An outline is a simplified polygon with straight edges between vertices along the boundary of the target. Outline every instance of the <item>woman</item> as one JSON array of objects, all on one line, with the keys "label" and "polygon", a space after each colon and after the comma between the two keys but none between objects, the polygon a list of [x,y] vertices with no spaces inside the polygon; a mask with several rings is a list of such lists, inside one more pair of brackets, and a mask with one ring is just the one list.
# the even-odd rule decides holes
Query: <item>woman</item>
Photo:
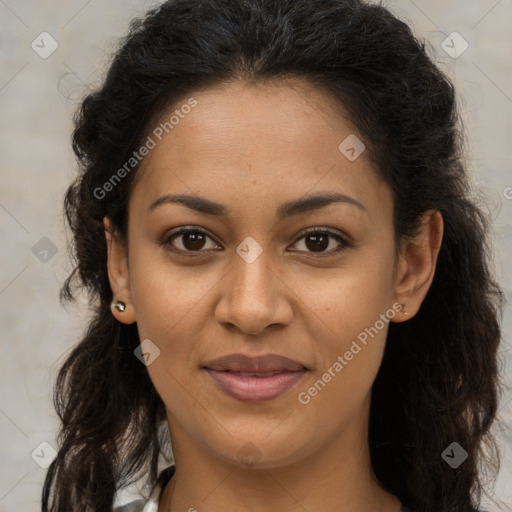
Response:
[{"label": "woman", "polygon": [[56,407],[62,422],[59,453],[48,472],[43,493],[43,511],[111,511],[118,490],[144,476],[153,488],[150,498],[118,510],[229,512],[234,510],[337,512],[342,510],[390,512],[477,511],[482,490],[478,470],[496,411],[498,383],[496,355],[500,339],[501,292],[489,271],[485,216],[472,200],[462,162],[453,86],[428,57],[407,26],[382,7],[355,0],[171,0],[133,23],[99,90],[86,97],[77,116],[72,144],[82,170],[66,194],[65,209],[75,240],[76,268],[63,287],[62,298],[72,299],[72,280],[88,289],[95,312],[86,335],[65,362],[56,385]]}]

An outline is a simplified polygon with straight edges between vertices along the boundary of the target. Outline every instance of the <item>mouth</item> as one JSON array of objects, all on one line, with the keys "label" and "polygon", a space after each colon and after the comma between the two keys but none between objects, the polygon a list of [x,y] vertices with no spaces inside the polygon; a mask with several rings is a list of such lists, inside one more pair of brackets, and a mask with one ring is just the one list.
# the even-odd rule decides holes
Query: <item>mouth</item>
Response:
[{"label": "mouth", "polygon": [[233,398],[243,402],[263,402],[273,400],[284,394],[295,386],[309,370],[300,362],[278,355],[267,355],[254,358],[240,354],[232,354],[209,362],[202,368],[209,376],[218,389]]}]

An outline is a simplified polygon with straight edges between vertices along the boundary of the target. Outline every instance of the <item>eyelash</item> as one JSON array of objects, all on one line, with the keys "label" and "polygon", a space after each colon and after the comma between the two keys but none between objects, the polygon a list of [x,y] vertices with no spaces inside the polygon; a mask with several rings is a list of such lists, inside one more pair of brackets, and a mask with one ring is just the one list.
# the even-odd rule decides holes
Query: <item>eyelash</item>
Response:
[{"label": "eyelash", "polygon": [[[304,252],[315,255],[314,257],[320,257],[333,256],[353,246],[353,244],[337,232],[327,228],[314,228],[306,232],[303,232],[294,244],[309,236],[320,235],[328,235],[341,244],[340,248],[326,252],[320,252],[316,253],[312,251],[291,251],[294,252]],[[196,257],[212,251],[190,251],[172,248],[171,243],[175,237],[176,239],[181,235],[193,233],[203,235],[213,240],[205,231],[195,228],[182,228],[177,231],[164,235],[163,239],[159,242],[159,245],[167,248],[174,253],[185,254],[188,256]]]}]

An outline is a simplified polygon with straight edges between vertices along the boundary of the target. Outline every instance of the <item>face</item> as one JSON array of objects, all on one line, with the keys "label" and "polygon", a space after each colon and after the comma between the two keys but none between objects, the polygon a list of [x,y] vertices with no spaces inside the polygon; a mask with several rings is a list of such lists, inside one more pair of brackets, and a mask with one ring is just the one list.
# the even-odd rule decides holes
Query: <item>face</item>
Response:
[{"label": "face", "polygon": [[[392,192],[373,169],[365,152],[360,155],[341,144],[348,137],[361,136],[326,96],[306,83],[298,81],[254,86],[232,83],[191,94],[196,102],[168,132],[157,127],[150,135],[156,144],[142,162],[129,203],[127,255],[116,245],[109,255],[110,278],[115,298],[127,301],[127,312],[115,315],[125,324],[136,320],[141,340],[150,340],[148,372],[167,409],[173,443],[191,443],[210,455],[235,464],[247,463],[247,457],[264,468],[295,462],[339,440],[350,429],[362,432],[367,418],[371,388],[382,358],[389,321],[405,320],[396,304],[407,301],[410,318],[430,285],[427,266],[418,255],[395,254]],[[232,354],[247,356],[217,363],[211,361]],[[271,354],[282,358],[254,359]]]}]

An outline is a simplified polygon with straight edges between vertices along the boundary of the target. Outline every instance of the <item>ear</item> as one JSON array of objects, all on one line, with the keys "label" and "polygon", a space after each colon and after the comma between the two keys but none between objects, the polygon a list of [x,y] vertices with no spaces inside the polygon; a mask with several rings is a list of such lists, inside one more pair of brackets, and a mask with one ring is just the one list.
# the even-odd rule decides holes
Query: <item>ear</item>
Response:
[{"label": "ear", "polygon": [[391,321],[398,322],[406,321],[416,315],[431,285],[435,272],[437,260],[441,246],[443,235],[443,219],[441,213],[436,210],[429,210],[422,215],[420,229],[417,235],[411,239],[404,241],[398,258],[394,297],[395,301],[403,306],[403,314],[395,316]]},{"label": "ear", "polygon": [[109,281],[113,294],[114,301],[121,300],[127,305],[125,309],[122,313],[114,308],[111,308],[112,313],[119,322],[127,324],[133,324],[136,320],[131,295],[127,255],[127,251],[119,237],[115,232],[109,218],[104,216],[103,223],[104,223],[107,246],[108,259],[107,264]]}]

